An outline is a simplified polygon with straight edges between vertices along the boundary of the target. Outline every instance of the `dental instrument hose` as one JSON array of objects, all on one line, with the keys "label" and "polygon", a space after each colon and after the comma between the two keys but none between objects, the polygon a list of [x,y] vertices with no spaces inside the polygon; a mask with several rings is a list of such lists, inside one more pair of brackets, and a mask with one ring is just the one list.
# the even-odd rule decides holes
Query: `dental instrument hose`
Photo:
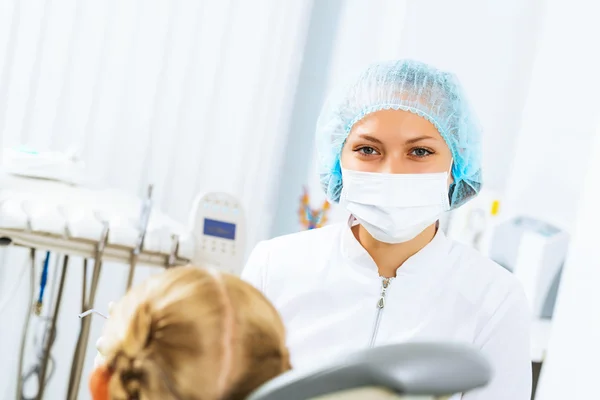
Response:
[{"label": "dental instrument hose", "polygon": [[50,252],[48,251],[45,258],[42,270],[40,281],[40,287],[39,294],[37,302],[35,306],[35,312],[37,316],[40,316],[41,314],[43,303],[43,299],[46,286],[47,285],[48,269],[50,257]]}]

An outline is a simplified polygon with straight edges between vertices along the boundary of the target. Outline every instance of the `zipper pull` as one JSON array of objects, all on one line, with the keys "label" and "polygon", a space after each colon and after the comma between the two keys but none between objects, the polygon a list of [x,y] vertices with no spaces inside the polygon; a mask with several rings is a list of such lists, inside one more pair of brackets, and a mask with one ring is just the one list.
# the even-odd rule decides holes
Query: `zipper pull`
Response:
[{"label": "zipper pull", "polygon": [[385,297],[386,291],[390,283],[391,279],[392,278],[383,278],[382,281],[382,289],[380,297],[377,303],[377,308],[382,309],[385,307]]},{"label": "zipper pull", "polygon": [[382,282],[383,291],[385,292],[385,291],[388,287],[390,283],[391,279],[392,278],[384,278]]}]

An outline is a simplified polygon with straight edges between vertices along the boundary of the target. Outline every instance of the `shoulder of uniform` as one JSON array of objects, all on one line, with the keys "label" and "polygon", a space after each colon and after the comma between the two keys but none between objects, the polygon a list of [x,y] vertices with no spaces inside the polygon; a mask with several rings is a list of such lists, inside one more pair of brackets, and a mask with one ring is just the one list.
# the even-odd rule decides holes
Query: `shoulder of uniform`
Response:
[{"label": "shoulder of uniform", "polygon": [[281,249],[292,248],[296,249],[300,248],[304,248],[308,246],[317,246],[322,245],[325,241],[329,241],[338,236],[345,224],[333,224],[320,228],[303,231],[276,237],[267,241],[268,245],[271,250],[276,249]]},{"label": "shoulder of uniform", "polygon": [[330,225],[320,228],[281,236],[264,241],[259,244],[265,270],[266,278],[269,282],[287,282],[294,279],[298,274],[302,275],[317,270],[331,257],[331,253],[339,241],[340,234],[343,230],[344,224],[339,225]]},{"label": "shoulder of uniform", "polygon": [[481,253],[477,250],[463,244],[453,242],[451,247],[450,254],[455,260],[458,275],[457,284],[463,287],[462,293],[475,303],[478,303],[491,309],[495,309],[501,303],[515,294],[520,294],[524,291],[521,284],[514,274]]}]

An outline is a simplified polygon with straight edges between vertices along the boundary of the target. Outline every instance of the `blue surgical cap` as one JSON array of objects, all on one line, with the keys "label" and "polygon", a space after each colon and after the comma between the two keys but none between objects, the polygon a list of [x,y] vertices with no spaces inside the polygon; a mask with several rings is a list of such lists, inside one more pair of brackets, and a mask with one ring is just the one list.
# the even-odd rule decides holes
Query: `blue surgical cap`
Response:
[{"label": "blue surgical cap", "polygon": [[454,182],[450,188],[449,195],[451,207],[455,209],[477,195],[481,187],[481,130],[457,79],[453,74],[439,70],[426,64],[410,60],[399,60],[374,64],[361,73],[351,84],[334,93],[325,104],[317,123],[316,136],[320,181],[330,201],[338,203],[342,188],[342,180],[340,158],[343,146],[354,124],[369,114],[386,109],[402,110],[411,112],[425,118],[435,126],[451,151],[453,158],[452,174]]}]

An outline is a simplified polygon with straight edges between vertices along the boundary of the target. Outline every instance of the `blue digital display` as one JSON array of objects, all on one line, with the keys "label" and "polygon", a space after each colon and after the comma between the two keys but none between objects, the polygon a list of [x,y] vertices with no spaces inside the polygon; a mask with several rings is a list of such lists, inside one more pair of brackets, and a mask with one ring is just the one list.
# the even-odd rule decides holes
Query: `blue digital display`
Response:
[{"label": "blue digital display", "polygon": [[204,235],[206,235],[224,239],[235,240],[236,226],[235,224],[205,218],[203,231]]}]

